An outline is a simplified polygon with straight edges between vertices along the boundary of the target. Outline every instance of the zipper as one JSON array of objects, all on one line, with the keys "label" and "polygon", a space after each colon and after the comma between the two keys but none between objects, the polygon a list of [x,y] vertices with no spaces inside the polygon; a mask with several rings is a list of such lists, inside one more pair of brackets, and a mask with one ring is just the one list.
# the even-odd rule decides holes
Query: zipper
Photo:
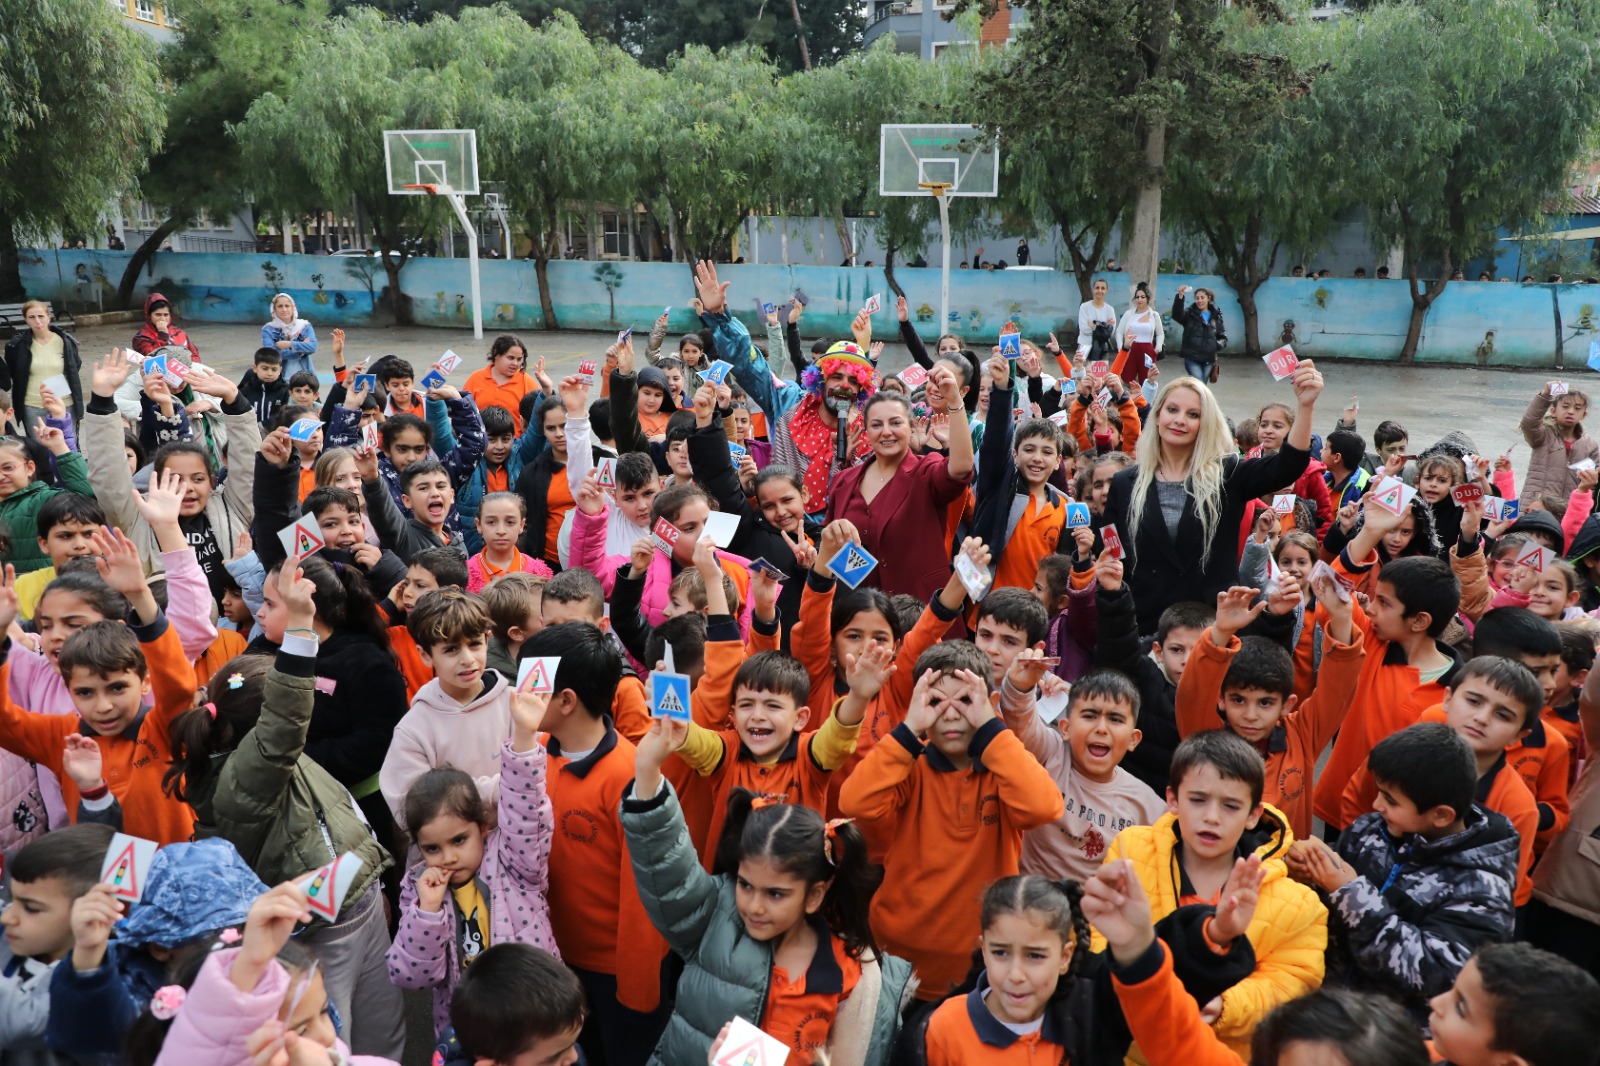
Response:
[{"label": "zipper", "polygon": [[336,859],[338,855],[323,810],[319,805],[314,808],[320,834],[329,851],[330,859]]}]

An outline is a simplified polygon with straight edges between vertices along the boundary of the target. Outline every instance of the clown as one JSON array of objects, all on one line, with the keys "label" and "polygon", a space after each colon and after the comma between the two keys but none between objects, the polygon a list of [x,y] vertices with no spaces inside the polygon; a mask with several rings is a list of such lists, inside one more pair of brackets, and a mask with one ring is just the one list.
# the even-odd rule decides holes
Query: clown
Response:
[{"label": "clown", "polygon": [[800,378],[805,396],[779,418],[773,430],[773,462],[784,464],[802,473],[808,504],[816,514],[825,513],[831,482],[842,467],[835,464],[837,435],[841,417],[847,419],[848,447],[845,468],[871,453],[869,445],[861,431],[861,409],[876,391],[877,372],[860,346],[853,342],[843,341],[833,344]]}]

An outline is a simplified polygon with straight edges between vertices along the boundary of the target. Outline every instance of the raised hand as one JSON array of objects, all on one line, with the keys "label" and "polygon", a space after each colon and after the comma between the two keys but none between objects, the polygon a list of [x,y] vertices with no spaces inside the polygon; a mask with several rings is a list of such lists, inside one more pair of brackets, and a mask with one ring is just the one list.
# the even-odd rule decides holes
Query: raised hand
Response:
[{"label": "raised hand", "polygon": [[129,599],[149,592],[142,564],[134,543],[116,527],[103,527],[91,536],[97,558],[96,565],[102,580]]},{"label": "raised hand", "polygon": [[863,310],[858,312],[852,322],[851,329],[855,342],[864,350],[869,347],[871,340],[871,316]]},{"label": "raised hand", "polygon": [[514,692],[512,702],[511,713],[514,727],[512,741],[514,752],[529,752],[537,743],[537,735],[548,707],[550,696],[545,694]]},{"label": "raised hand", "polygon": [[0,634],[11,630],[19,614],[19,602],[15,587],[15,570],[13,565],[8,563],[4,565],[3,576],[0,580]]},{"label": "raised hand", "polygon": [[315,584],[305,577],[298,558],[285,559],[278,573],[276,583],[279,596],[283,601],[288,613],[288,620],[291,628],[310,629],[315,618]]},{"label": "raised hand", "polygon": [[342,406],[349,410],[356,411],[361,410],[370,391],[364,384],[356,386],[352,377],[352,385],[347,387]]},{"label": "raised hand", "polygon": [[832,574],[826,570],[826,563],[835,557],[847,543],[861,544],[861,537],[855,526],[847,520],[840,519],[826,525],[821,533],[821,541],[817,557],[813,564],[813,569],[820,574]]},{"label": "raised hand", "polygon": [[713,420],[716,408],[716,387],[709,383],[700,386],[693,396],[693,406],[697,427],[702,428],[710,426]]},{"label": "raised hand", "polygon": [[898,321],[902,323],[908,322],[909,318],[909,312],[907,300],[903,295],[896,298],[896,312]]},{"label": "raised hand", "polygon": [[536,382],[547,395],[554,391],[554,386],[546,371],[546,361],[544,356],[540,355],[535,362],[532,372]]},{"label": "raised hand", "polygon": [[1046,348],[1052,355],[1059,355],[1062,350],[1055,334],[1051,332],[1047,343]]},{"label": "raised hand", "polygon": [[575,500],[579,508],[585,515],[594,516],[602,514],[606,508],[606,497],[598,482],[598,467],[591,469],[581,482],[575,495]]},{"label": "raised hand", "polygon": [[73,903],[70,915],[70,924],[73,935],[72,968],[80,972],[98,969],[105,960],[107,943],[113,925],[124,915],[124,904],[113,896],[110,884],[99,883],[95,885]]},{"label": "raised hand", "polygon": [[416,885],[419,910],[429,913],[439,913],[449,892],[450,873],[440,867],[426,867],[418,877]]},{"label": "raised hand", "polygon": [[300,923],[310,921],[312,916],[304,891],[292,882],[285,882],[258,896],[250,907],[246,918],[240,948],[229,977],[240,991],[252,992],[261,977]]},{"label": "raised hand", "polygon": [[884,341],[872,341],[868,350],[869,360],[875,365],[879,364],[883,352],[886,346]]},{"label": "raised hand", "polygon": [[68,735],[65,739],[62,761],[64,771],[82,793],[103,786],[103,754],[95,739],[75,733]]},{"label": "raised hand", "polygon": [[660,770],[666,759],[680,748],[688,737],[689,723],[678,719],[654,717],[649,730],[637,745],[636,759],[635,798],[648,799],[654,796],[660,788],[661,780]]},{"label": "raised hand", "polygon": [[716,545],[709,536],[704,535],[694,543],[692,561],[706,583],[709,596],[711,582],[715,582],[720,585],[722,571],[716,553]]},{"label": "raised hand", "polygon": [[802,568],[810,568],[816,561],[818,550],[805,535],[803,531],[792,534],[786,531],[779,531],[798,564]]},{"label": "raised hand", "polygon": [[38,419],[35,424],[35,437],[42,444],[54,455],[60,456],[67,454],[68,450],[63,431],[49,425],[44,419]]},{"label": "raised hand", "polygon": [[630,577],[634,579],[642,578],[646,573],[656,553],[656,544],[649,536],[635,540],[630,549]]},{"label": "raised hand", "polygon": [[1102,551],[1095,564],[1096,578],[1102,590],[1113,593],[1122,587],[1124,572],[1123,563],[1110,548]]},{"label": "raised hand", "polygon": [[137,489],[132,489],[132,498],[137,511],[153,529],[162,526],[176,526],[179,520],[184,493],[183,477],[175,470],[169,468],[158,476],[153,474],[150,480],[148,493],[142,496]]},{"label": "raised hand", "polygon": [[777,578],[766,570],[751,570],[750,574],[749,589],[753,616],[765,622],[769,622],[776,617],[776,604],[779,592],[779,583]]},{"label": "raised hand", "polygon": [[1286,577],[1282,580],[1269,582],[1263,602],[1268,613],[1280,616],[1291,615],[1298,609],[1303,599],[1302,591],[1298,581]]},{"label": "raised hand", "polygon": [[1125,965],[1139,958],[1155,940],[1150,903],[1129,860],[1119,859],[1106,863],[1085,883],[1082,907],[1084,915],[1107,941],[1117,962]]},{"label": "raised hand", "polygon": [[45,410],[48,417],[55,419],[60,419],[66,417],[66,406],[64,401],[45,385],[40,385],[40,392],[41,407]]},{"label": "raised hand", "polygon": [[558,387],[561,400],[568,416],[587,416],[589,404],[590,387],[583,376],[574,374],[563,378]]},{"label": "raised hand", "polygon": [[903,722],[914,735],[920,737],[925,736],[941,712],[935,708],[932,700],[934,683],[942,676],[937,671],[929,670],[916,681]]},{"label": "raised hand", "polygon": [[804,309],[803,305],[797,300],[792,300],[788,314],[788,322],[795,325],[799,321]]},{"label": "raised hand", "polygon": [[1012,687],[1023,693],[1031,692],[1040,685],[1041,681],[1050,671],[1050,666],[1045,662],[1044,646],[1041,642],[1020,652],[1011,665],[1006,675],[1006,679]]},{"label": "raised hand", "polygon": [[636,363],[632,339],[631,336],[616,347],[617,359],[617,371],[625,376],[634,374]]},{"label": "raised hand", "polygon": [[363,483],[375,482],[379,476],[379,451],[375,448],[370,449],[358,446],[355,450],[355,464],[357,472]]},{"label": "raised hand", "polygon": [[253,541],[248,531],[241,531],[236,538],[233,549],[233,553],[230,557],[230,561],[235,561],[243,558],[251,553],[253,549]]},{"label": "raised hand", "polygon": [[343,362],[346,338],[345,332],[340,328],[334,328],[331,332],[331,347],[333,358],[336,364]]},{"label": "raised hand", "polygon": [[1265,600],[1259,603],[1253,602],[1261,590],[1242,586],[1234,586],[1217,594],[1217,611],[1213,625],[1213,634],[1217,643],[1226,644],[1232,636],[1253,622],[1266,607]]},{"label": "raised hand", "polygon": [[726,296],[730,283],[719,281],[715,264],[709,260],[700,260],[695,265],[695,285],[698,296],[705,314],[719,313],[726,308]]},{"label": "raised hand", "polygon": [[127,381],[132,365],[126,355],[135,354],[122,349],[115,348],[93,366],[91,377],[91,390],[94,395],[109,398]]},{"label": "raised hand", "polygon": [[221,373],[209,373],[202,371],[198,373],[191,372],[187,382],[196,393],[217,397],[225,403],[232,402],[238,395],[238,386],[230,379]]},{"label": "raised hand", "polygon": [[960,386],[952,369],[946,363],[937,363],[930,373],[925,392],[930,406],[934,406],[936,392],[939,402],[938,406],[945,411],[953,410],[961,405]]},{"label": "raised hand", "polygon": [[287,427],[278,427],[262,437],[259,453],[269,462],[278,466],[287,466],[291,462],[298,462],[293,441]]},{"label": "raised hand", "polygon": [[870,644],[858,655],[853,656],[846,654],[844,658],[846,680],[851,693],[863,699],[869,700],[878,694],[896,670],[896,652],[892,646],[884,644]]},{"label": "raised hand", "polygon": [[993,385],[998,388],[1007,388],[1010,381],[1010,366],[1009,361],[999,354],[995,354],[988,360],[986,367]]},{"label": "raised hand", "polygon": [[1209,938],[1219,946],[1227,946],[1236,938],[1244,935],[1255,913],[1263,877],[1260,856],[1254,854],[1237,860],[1219,896],[1215,914],[1208,928]]},{"label": "raised hand", "polygon": [[1313,407],[1324,386],[1323,378],[1310,359],[1299,362],[1292,379],[1293,386],[1298,404],[1302,410],[1308,410]]}]

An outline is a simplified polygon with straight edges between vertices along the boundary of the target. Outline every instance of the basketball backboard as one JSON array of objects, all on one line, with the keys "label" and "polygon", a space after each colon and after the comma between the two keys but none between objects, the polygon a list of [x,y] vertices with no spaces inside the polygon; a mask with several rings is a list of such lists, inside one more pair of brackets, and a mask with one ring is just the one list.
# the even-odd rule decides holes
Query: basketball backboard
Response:
[{"label": "basketball backboard", "polygon": [[944,196],[993,197],[997,195],[999,168],[998,152],[981,141],[982,130],[972,125],[886,124],[881,126],[880,155],[880,196],[926,196],[931,191],[923,185],[934,183],[950,186]]},{"label": "basketball backboard", "polygon": [[434,185],[438,192],[462,195],[479,195],[478,165],[475,130],[412,130],[383,132],[389,193],[396,195],[428,195],[428,190],[414,186]]}]

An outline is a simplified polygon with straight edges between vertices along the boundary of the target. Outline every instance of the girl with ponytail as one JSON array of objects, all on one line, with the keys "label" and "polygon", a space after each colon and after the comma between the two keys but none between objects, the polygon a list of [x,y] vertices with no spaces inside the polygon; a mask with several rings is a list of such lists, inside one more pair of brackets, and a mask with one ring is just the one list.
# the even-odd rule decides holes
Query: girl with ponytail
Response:
[{"label": "girl with ponytail", "polygon": [[[318,621],[317,584],[303,573],[321,560],[288,561],[267,580],[264,592],[275,608],[281,645],[274,658],[246,654],[227,662],[213,675],[198,707],[179,715],[171,725],[173,759],[162,783],[167,794],[195,809],[197,837],[224,836],[267,885],[295,879],[351,851],[363,862],[335,923],[318,918],[298,939],[316,950],[329,999],[348,1023],[344,1035],[359,1053],[398,1058],[404,1039],[397,1040],[393,1020],[403,1009],[399,993],[387,979],[384,957],[390,944],[378,877],[392,863],[355,808],[349,790],[307,754],[307,733],[314,719],[325,622]],[[334,571],[321,563],[325,576]]]},{"label": "girl with ponytail", "polygon": [[263,604],[258,616],[264,632],[250,650],[267,654],[275,653],[287,634],[316,637],[314,706],[304,747],[304,753],[350,790],[379,837],[387,845],[395,839],[395,821],[379,790],[378,775],[395,728],[408,709],[405,681],[392,653],[385,624],[363,575],[356,567],[311,557],[300,560],[299,567],[312,588],[313,616],[305,633],[288,621],[288,609],[279,587],[280,566],[269,572],[263,590]]},{"label": "girl with ponytail", "polygon": [[814,810],[736,789],[731,796],[713,874],[701,867],[676,795],[660,774],[663,762],[686,740],[687,723],[657,718],[637,749],[635,782],[623,798],[622,821],[641,899],[653,923],[685,963],[674,1012],[651,1060],[669,1066],[701,1066],[734,1016],[746,1018],[791,1048],[790,1063],[809,1063],[825,1054],[832,1066],[887,1062],[897,1029],[901,1002],[911,977],[908,962],[878,953],[868,923],[869,900],[877,881],[862,836],[849,820],[826,821]]}]

